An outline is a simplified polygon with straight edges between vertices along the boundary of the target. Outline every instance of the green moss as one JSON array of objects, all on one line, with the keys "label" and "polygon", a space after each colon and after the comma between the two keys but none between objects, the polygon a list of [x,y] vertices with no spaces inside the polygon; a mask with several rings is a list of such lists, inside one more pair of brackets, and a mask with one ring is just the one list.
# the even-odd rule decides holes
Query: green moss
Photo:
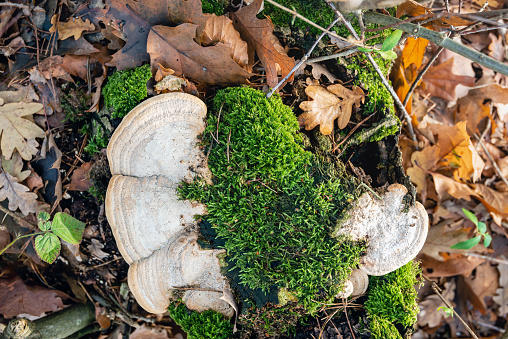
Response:
[{"label": "green moss", "polygon": [[[324,0],[285,0],[277,2],[280,4],[294,10],[308,19],[323,27],[326,27],[334,20],[335,16],[333,12],[329,7]],[[261,14],[270,17],[274,25],[286,27],[293,26],[293,18],[291,14],[269,3],[265,2],[264,5],[264,9]],[[308,29],[315,34],[321,32],[317,29],[312,27],[305,22],[297,18],[294,22],[294,26],[307,30]]]},{"label": "green moss", "polygon": [[387,334],[393,332],[394,325],[398,324],[405,328],[409,328],[416,323],[419,310],[417,302],[417,292],[415,287],[421,284],[416,277],[421,271],[418,262],[411,261],[395,271],[380,277],[371,277],[369,284],[368,298],[364,305],[372,321],[369,325],[371,331],[374,339],[389,338],[398,338],[401,336],[387,336]]},{"label": "green moss", "polygon": [[147,97],[147,92],[146,83],[152,76],[150,69],[150,65],[147,64],[136,68],[122,71],[117,71],[108,77],[108,82],[104,87],[102,93],[104,97],[105,107],[111,110],[113,118],[123,117],[140,102]]},{"label": "green moss", "polygon": [[[262,92],[247,87],[241,88],[230,88],[217,92],[204,136],[215,132],[218,125],[218,145],[214,142],[207,162],[214,177],[212,187],[200,181],[182,185],[181,192],[182,197],[206,203],[208,213],[205,217],[214,227],[218,236],[224,240],[229,259],[240,272],[241,282],[253,289],[285,288],[294,294],[302,304],[311,309],[319,307],[313,300],[331,300],[340,289],[341,283],[357,263],[365,246],[348,240],[332,238],[331,233],[342,212],[359,193],[354,180],[345,176],[343,167],[330,164],[303,149],[297,121],[291,109],[283,104],[279,97],[266,98]],[[221,111],[219,125],[216,118]]]},{"label": "green moss", "polygon": [[168,309],[171,317],[187,334],[187,339],[225,339],[230,337],[233,331],[233,327],[229,320],[221,314],[211,310],[208,310],[201,313],[189,310],[182,304],[177,305],[171,304]]},{"label": "green moss", "polygon": [[395,326],[391,322],[379,317],[375,316],[371,316],[370,321],[369,328],[373,338],[386,339],[402,339],[402,337]]},{"label": "green moss", "polygon": [[229,6],[229,1],[227,0],[202,0],[202,9],[203,13],[211,13],[215,14],[219,16],[223,15],[227,6]]},{"label": "green moss", "polygon": [[107,133],[102,125],[95,120],[92,120],[91,125],[92,126],[88,125],[83,128],[82,132],[89,135],[90,137],[86,147],[84,149],[89,155],[93,155],[97,153],[102,149],[107,147],[108,141],[109,139]]}]

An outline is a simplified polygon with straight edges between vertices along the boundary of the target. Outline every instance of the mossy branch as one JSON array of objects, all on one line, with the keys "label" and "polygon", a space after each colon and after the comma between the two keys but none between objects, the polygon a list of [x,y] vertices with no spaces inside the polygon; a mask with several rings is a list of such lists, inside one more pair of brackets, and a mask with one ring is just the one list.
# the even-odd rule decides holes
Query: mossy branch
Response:
[{"label": "mossy branch", "polygon": [[426,39],[433,42],[438,46],[445,48],[458,54],[468,59],[504,75],[508,75],[508,65],[502,63],[492,58],[452,40],[437,32],[427,29],[416,24],[406,23],[399,19],[374,12],[366,12],[363,19],[369,23],[373,23],[385,26],[401,23],[395,27],[414,36]]}]

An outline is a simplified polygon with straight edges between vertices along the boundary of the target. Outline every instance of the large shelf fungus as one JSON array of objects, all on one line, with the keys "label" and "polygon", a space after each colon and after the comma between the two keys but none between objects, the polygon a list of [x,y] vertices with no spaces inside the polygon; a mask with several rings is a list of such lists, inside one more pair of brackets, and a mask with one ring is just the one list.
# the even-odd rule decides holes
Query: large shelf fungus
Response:
[{"label": "large shelf fungus", "polygon": [[399,184],[391,184],[381,198],[374,197],[369,193],[364,193],[354,204],[349,212],[346,220],[341,223],[339,228],[335,232],[336,236],[347,235],[355,239],[366,239],[368,243],[367,251],[360,261],[360,268],[369,275],[379,276],[387,274],[403,266],[415,257],[424,245],[428,230],[428,216],[424,207],[418,201],[405,212],[404,198],[407,193],[407,188]]},{"label": "large shelf fungus", "polygon": [[128,275],[129,286],[138,303],[147,311],[153,313],[166,313],[171,298],[181,298],[189,309],[200,311],[212,309],[228,316],[233,316],[233,309],[221,298],[228,285],[221,272],[218,256],[222,250],[201,250],[197,242],[198,236],[194,215],[207,212],[203,205],[178,198],[177,187],[181,181],[192,181],[197,174],[205,178],[208,174],[205,157],[198,145],[198,137],[205,128],[206,107],[202,101],[191,95],[180,93],[171,93],[153,97],[134,108],[123,120],[113,135],[108,146],[108,157],[113,178],[110,182],[106,197],[106,213],[122,256],[131,265]]}]

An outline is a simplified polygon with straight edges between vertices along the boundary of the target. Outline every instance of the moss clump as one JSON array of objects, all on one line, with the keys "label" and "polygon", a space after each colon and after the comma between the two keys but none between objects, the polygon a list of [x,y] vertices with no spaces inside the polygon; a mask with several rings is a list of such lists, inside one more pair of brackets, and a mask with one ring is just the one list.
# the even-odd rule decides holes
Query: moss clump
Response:
[{"label": "moss clump", "polygon": [[369,327],[374,339],[395,338],[402,338],[396,329],[395,325],[400,325],[406,329],[411,327],[416,323],[419,310],[417,302],[417,292],[415,287],[421,284],[416,277],[421,271],[418,262],[411,261],[395,271],[380,277],[371,277],[368,295],[368,298],[364,305],[371,320]]},{"label": "moss clump", "polygon": [[177,305],[171,304],[168,309],[171,317],[187,334],[187,339],[225,339],[230,337],[233,332],[233,327],[229,320],[221,314],[211,310],[208,310],[201,313],[189,310],[182,304]]},{"label": "moss clump", "polygon": [[[301,304],[312,310],[319,306],[313,300],[331,300],[340,289],[341,283],[356,265],[365,247],[361,244],[345,239],[332,238],[331,234],[342,212],[359,193],[354,180],[345,176],[343,167],[330,164],[302,149],[297,120],[290,108],[284,105],[279,97],[266,98],[262,92],[249,88],[228,88],[217,93],[204,135],[215,133],[218,125],[218,145],[214,142],[207,162],[214,177],[212,187],[200,181],[181,185],[181,197],[203,202],[207,207],[208,215],[204,216],[214,227],[218,236],[224,240],[229,259],[240,272],[241,283],[253,289],[260,288],[267,292],[270,288],[285,288],[296,296]],[[216,118],[221,111],[219,124]]]},{"label": "moss clump", "polygon": [[113,118],[123,117],[140,102],[147,97],[148,93],[147,92],[146,83],[152,76],[149,65],[148,64],[132,69],[121,71],[117,71],[110,76],[107,83],[104,87],[102,94],[104,97],[104,101],[106,108],[110,109]]},{"label": "moss clump", "polygon": [[229,0],[202,0],[202,12],[205,13],[215,14],[219,16],[223,15],[227,6],[229,6]]}]

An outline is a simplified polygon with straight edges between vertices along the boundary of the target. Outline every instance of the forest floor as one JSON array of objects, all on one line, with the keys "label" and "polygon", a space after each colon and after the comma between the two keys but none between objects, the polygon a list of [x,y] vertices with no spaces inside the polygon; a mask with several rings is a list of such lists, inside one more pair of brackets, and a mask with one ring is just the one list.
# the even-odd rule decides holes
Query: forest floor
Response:
[{"label": "forest floor", "polygon": [[[86,338],[186,338],[184,331],[167,314],[155,316],[144,311],[127,291],[128,264],[122,258],[105,215],[104,198],[110,175],[106,153],[107,139],[120,120],[109,117],[103,91],[113,73],[148,64],[154,77],[148,81],[145,97],[179,90],[208,100],[221,88],[247,84],[268,93],[310,49],[320,32],[295,15],[296,25],[275,23],[274,31],[254,14],[234,14],[242,6],[255,6],[259,1],[235,1],[227,7],[220,1],[203,1],[203,10],[219,14],[212,19],[202,14],[201,1],[187,0],[185,11],[171,12],[173,1],[147,0],[49,0],[41,1],[15,0],[0,3],[0,108],[1,154],[0,193],[2,222],[0,232],[0,331],[16,316],[36,320],[71,305],[93,301],[98,326],[92,326]],[[365,46],[346,33],[341,40],[326,35],[309,59],[278,90],[283,101],[299,116],[302,130],[318,149],[326,143],[325,153],[342,160],[350,172],[375,188],[404,180],[403,171],[394,179],[387,164],[400,149],[402,166],[416,188],[416,197],[429,213],[430,226],[427,241],[416,259],[421,261],[423,285],[418,290],[420,312],[413,338],[474,338],[499,338],[506,329],[508,309],[508,83],[506,68],[494,70],[415,35],[404,34],[389,56],[373,51],[383,71],[392,64],[388,77],[401,103],[407,97],[408,120],[389,95],[377,95],[372,77],[377,77],[356,45]],[[454,36],[453,40],[507,66],[508,57],[508,35],[505,21],[507,4],[499,0],[445,0],[423,5],[410,1],[400,5],[396,11],[376,10],[386,16],[407,18],[406,23],[418,23],[433,31]],[[296,327],[295,338],[369,338],[362,333],[363,301],[360,297],[323,327],[323,322],[334,310],[326,310]],[[42,249],[40,211],[53,215],[62,212],[84,223],[83,240],[64,236]],[[376,141],[364,141],[361,133],[388,118],[393,110],[402,122]],[[394,26],[366,33],[368,38],[380,33],[377,49]],[[172,56],[181,54],[183,48],[190,61],[184,66],[171,63]],[[499,11],[501,19],[467,15]],[[347,87],[346,94],[339,95],[329,86],[341,84]],[[261,52],[271,37],[279,41],[270,43],[267,54]],[[214,58],[209,56],[211,45],[215,45]],[[265,1],[265,12],[275,9]],[[318,112],[317,107],[326,107],[326,113]],[[372,115],[364,114],[370,104]],[[450,248],[467,240],[460,248]],[[374,114],[380,106],[385,112]],[[409,89],[416,78],[417,87]]]}]

